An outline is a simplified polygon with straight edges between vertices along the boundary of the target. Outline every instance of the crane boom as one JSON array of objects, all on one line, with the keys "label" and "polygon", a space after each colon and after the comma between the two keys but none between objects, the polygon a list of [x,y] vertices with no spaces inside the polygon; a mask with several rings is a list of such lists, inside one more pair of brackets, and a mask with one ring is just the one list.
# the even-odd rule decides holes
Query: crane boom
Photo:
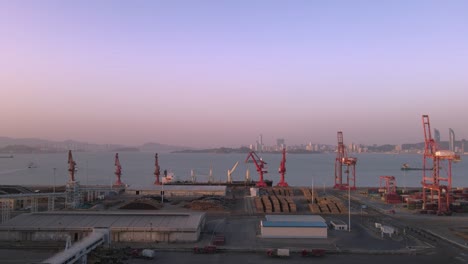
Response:
[{"label": "crane boom", "polygon": [[75,181],[75,175],[76,163],[73,159],[72,152],[73,151],[69,150],[68,155],[68,169],[70,177],[70,181],[73,182]]},{"label": "crane boom", "polygon": [[232,174],[236,169],[239,163],[239,162],[238,160],[230,170],[228,170],[227,174],[228,178],[227,181],[228,183],[232,183]]},{"label": "crane boom", "polygon": [[286,164],[286,150],[287,149],[283,148],[282,155],[282,160],[280,164],[279,170],[278,170],[281,176],[280,182],[276,185],[282,187],[287,187],[289,186],[287,182],[285,182]]},{"label": "crane boom", "polygon": [[158,153],[155,153],[155,169],[154,174],[156,178],[154,184],[155,185],[161,185],[160,178],[160,168],[158,158]]},{"label": "crane boom", "polygon": [[123,185],[122,181],[121,183],[121,178],[122,168],[119,160],[119,156],[117,152],[115,155],[115,168],[116,166],[115,174],[117,178],[117,179],[114,185],[119,186]]},{"label": "crane boom", "polygon": [[259,175],[259,180],[256,184],[257,187],[268,187],[263,179],[263,175],[267,172],[264,167],[265,164],[268,164],[260,158],[258,156],[254,151],[250,151],[245,161],[247,163],[251,159],[254,163],[256,167],[257,171]]}]

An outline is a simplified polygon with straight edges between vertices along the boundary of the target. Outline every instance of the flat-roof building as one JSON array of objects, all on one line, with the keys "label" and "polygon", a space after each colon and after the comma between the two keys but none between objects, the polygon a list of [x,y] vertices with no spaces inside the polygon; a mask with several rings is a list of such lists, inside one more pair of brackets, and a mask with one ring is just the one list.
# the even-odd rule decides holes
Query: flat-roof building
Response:
[{"label": "flat-roof building", "polygon": [[264,238],[327,238],[327,226],[324,219],[320,216],[316,215],[265,215],[266,219],[261,221],[261,236]]}]

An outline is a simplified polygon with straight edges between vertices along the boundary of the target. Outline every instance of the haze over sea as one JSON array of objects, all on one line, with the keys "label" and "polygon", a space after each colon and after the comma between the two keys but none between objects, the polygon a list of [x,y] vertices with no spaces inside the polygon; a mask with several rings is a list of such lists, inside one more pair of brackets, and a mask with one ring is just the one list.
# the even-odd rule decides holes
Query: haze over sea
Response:
[{"label": "haze over sea", "polygon": [[[248,166],[252,180],[257,180],[258,176],[253,163],[244,163],[247,154],[164,153],[159,155],[159,160],[162,171],[166,169],[173,172],[178,180],[189,180],[191,169],[195,170],[198,182],[207,182],[210,166],[212,166],[215,181],[226,181],[227,171],[239,160],[239,165],[233,175],[233,180],[243,180]],[[55,185],[63,185],[68,181],[67,162],[67,154],[62,152],[57,154],[16,154],[14,158],[0,158],[0,184],[33,185],[54,185],[54,168],[56,168]],[[422,167],[422,155],[412,154],[353,154],[349,155],[359,158],[356,169],[357,186],[378,186],[380,175],[389,175],[396,176],[398,187],[420,187],[422,171],[400,171],[401,165],[406,162],[412,167]],[[286,171],[286,181],[293,186],[310,186],[313,178],[315,186],[333,186],[335,153],[326,154],[287,154]],[[73,152],[78,168],[76,179],[83,184],[110,184],[115,181],[114,153],[108,152]],[[120,152],[119,157],[123,169],[122,182],[131,185],[151,185],[154,181],[154,153],[148,152]],[[465,160],[468,156],[462,156],[462,161],[453,164],[453,187],[468,186],[468,164]],[[279,180],[278,168],[281,160],[281,154],[260,154],[268,164],[267,168],[269,172],[265,178],[271,179],[275,185]],[[39,167],[30,169],[26,166],[32,161]]]}]

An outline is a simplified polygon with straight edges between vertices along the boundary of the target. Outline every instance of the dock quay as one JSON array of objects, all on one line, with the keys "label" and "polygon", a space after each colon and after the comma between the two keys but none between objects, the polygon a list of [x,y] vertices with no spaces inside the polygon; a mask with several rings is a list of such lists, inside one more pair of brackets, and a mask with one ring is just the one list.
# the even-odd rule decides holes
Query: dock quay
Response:
[{"label": "dock quay", "polygon": [[[407,208],[402,204],[387,204],[382,200],[369,195],[368,188],[359,188],[348,197],[347,192],[329,188],[312,191],[306,187],[265,187],[253,193],[250,186],[181,185],[153,186],[146,189],[142,186],[114,188],[110,186],[79,186],[77,190],[66,186],[56,187],[56,193],[49,193],[50,186],[23,186],[24,190],[20,193],[0,195],[2,201],[14,200],[16,205],[8,209],[2,207],[2,223],[0,227],[0,251],[21,250],[37,244],[39,252],[45,251],[41,243],[52,245],[53,252],[64,252],[67,240],[72,246],[90,236],[95,228],[106,228],[108,233],[107,242],[79,257],[80,261],[85,257],[89,264],[98,262],[106,250],[121,248],[153,249],[162,258],[176,254],[192,254],[195,247],[202,248],[213,243],[214,237],[223,236],[223,244],[216,246],[216,253],[235,258],[246,255],[261,256],[260,262],[269,260],[264,251],[273,248],[288,248],[293,256],[299,256],[302,250],[314,248],[324,249],[328,258],[333,259],[345,255],[389,256],[398,255],[407,257],[418,256],[424,258],[434,252],[445,251],[457,254],[465,249],[452,243],[464,246],[463,231],[467,221],[464,213],[440,218],[435,215],[421,215]],[[262,238],[260,225],[267,215],[282,215],[270,218],[292,223],[298,219],[307,219],[300,216],[321,216],[326,224],[326,238]],[[332,230],[330,222],[334,221],[347,224],[351,219],[351,230]],[[67,203],[68,191],[77,191],[80,197],[74,200],[80,204]],[[376,227],[376,223],[392,227],[395,231],[391,234],[386,234]],[[35,261],[53,260],[53,253],[46,256]],[[121,259],[129,257],[130,263],[140,263],[138,259],[122,255]],[[55,199],[54,209],[50,208],[48,199]],[[175,228],[177,224],[192,231]],[[210,254],[196,258],[211,259]],[[304,228],[310,224],[295,222]],[[281,228],[268,231],[282,233]],[[194,217],[199,220],[194,222],[189,220]],[[33,208],[30,203],[38,203]],[[289,220],[288,215],[295,216]]]}]

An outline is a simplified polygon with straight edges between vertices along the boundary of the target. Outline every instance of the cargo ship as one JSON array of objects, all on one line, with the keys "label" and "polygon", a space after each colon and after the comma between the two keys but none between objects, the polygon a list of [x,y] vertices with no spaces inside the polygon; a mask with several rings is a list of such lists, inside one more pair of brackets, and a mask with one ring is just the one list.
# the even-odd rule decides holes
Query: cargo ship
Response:
[{"label": "cargo ship", "polygon": [[421,168],[415,168],[411,167],[406,163],[404,163],[401,168],[401,170],[407,171],[408,170],[433,170],[430,168],[425,168],[427,169]]}]

